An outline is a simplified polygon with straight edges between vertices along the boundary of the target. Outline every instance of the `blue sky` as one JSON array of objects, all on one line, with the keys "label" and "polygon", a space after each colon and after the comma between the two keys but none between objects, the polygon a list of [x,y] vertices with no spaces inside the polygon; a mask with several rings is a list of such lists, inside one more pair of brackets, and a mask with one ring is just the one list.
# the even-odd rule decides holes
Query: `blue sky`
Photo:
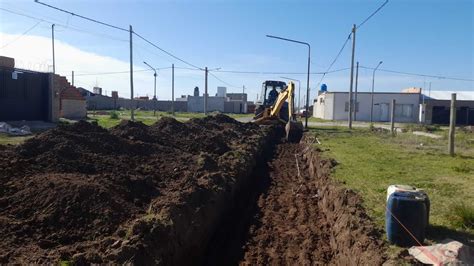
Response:
[{"label": "blue sky", "polygon": [[[239,1],[223,0],[177,1],[85,0],[63,1],[43,0],[47,3],[124,28],[131,24],[136,32],[176,55],[198,66],[219,67],[223,70],[294,72],[306,72],[307,47],[266,38],[266,33],[309,42],[312,46],[312,72],[324,72],[349,34],[352,26],[361,22],[385,1],[369,1]],[[372,67],[383,59],[382,69],[474,79],[474,2],[467,0],[452,1],[422,0],[391,0],[384,8],[357,31],[356,58],[363,66]],[[72,46],[82,51],[128,63],[129,58],[127,33],[85,21],[29,1],[17,0],[0,0],[0,7],[82,30],[88,33],[58,26],[56,34],[57,40],[65,45]],[[50,37],[50,23],[43,22],[22,37],[15,41],[19,34],[35,25],[37,21],[0,10],[0,32],[9,36],[0,41],[0,46],[12,42],[8,47],[0,50],[0,55],[16,55],[19,51],[22,40],[28,40],[28,36]],[[398,91],[407,87],[427,87],[431,81],[433,90],[474,90],[474,82],[449,80],[402,75],[378,71],[376,78],[376,89],[380,91]],[[228,86],[228,91],[241,91],[240,86],[245,85],[250,99],[254,99],[264,79],[278,79],[282,76],[288,76],[302,80],[302,87],[306,87],[305,74],[278,75],[233,74],[214,72],[219,78],[234,86]],[[134,62],[137,69],[144,69],[143,60],[157,67],[167,67],[174,63],[179,67],[188,67],[141,41],[135,39]],[[127,74],[118,74],[111,78],[105,79],[104,75],[76,77],[77,84],[90,87],[96,83],[108,90],[118,89],[122,95],[126,96],[129,82]],[[200,71],[176,69],[176,95],[191,94],[194,86],[204,87],[204,74]],[[72,69],[79,73],[106,72],[116,68],[110,65],[94,66],[95,62],[75,64],[69,61],[61,64],[57,63],[57,72],[68,75]],[[326,75],[323,82],[328,85],[329,90],[344,91],[349,88],[349,70]],[[159,72],[158,98],[170,98],[170,71],[166,69]],[[152,73],[145,72],[138,75],[137,94],[152,94]],[[359,87],[362,92],[370,89],[372,70],[361,69],[359,73]],[[350,43],[332,69],[346,68],[350,66]],[[210,76],[209,81],[210,94],[215,93],[217,86],[226,85]],[[310,84],[313,97],[316,93],[316,85],[322,76],[312,74]],[[49,47],[37,52],[48,58],[39,60],[47,61],[51,56]],[[30,41],[31,49],[36,49],[34,41]],[[126,65],[121,65],[121,70],[127,70]],[[57,53],[57,57],[70,55]]]}]

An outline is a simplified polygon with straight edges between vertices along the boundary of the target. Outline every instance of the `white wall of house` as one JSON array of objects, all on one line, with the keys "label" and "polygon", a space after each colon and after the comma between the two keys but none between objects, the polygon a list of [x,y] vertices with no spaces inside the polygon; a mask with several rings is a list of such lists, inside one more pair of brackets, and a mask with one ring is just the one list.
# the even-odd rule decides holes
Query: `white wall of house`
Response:
[{"label": "white wall of house", "polygon": [[[395,122],[408,122],[413,123],[418,122],[419,114],[420,94],[416,93],[374,93],[373,120],[375,122],[387,122],[391,119],[390,115],[392,98],[396,100],[395,115]],[[315,103],[314,116],[320,118],[328,120],[348,120],[348,93],[344,92],[327,92],[318,96],[318,101]],[[364,92],[358,93],[356,106],[356,121],[370,121],[371,111],[371,93]]]},{"label": "white wall of house", "polygon": [[316,102],[314,102],[313,109],[313,115],[314,117],[328,120],[334,120],[333,113],[334,115],[334,94],[330,93],[324,93],[319,95]]}]

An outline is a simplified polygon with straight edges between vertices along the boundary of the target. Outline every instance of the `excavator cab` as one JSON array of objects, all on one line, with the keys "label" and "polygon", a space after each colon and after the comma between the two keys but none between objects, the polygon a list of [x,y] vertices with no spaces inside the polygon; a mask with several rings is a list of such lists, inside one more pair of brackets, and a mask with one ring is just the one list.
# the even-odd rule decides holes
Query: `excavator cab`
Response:
[{"label": "excavator cab", "polygon": [[[274,105],[280,94],[287,88],[287,84],[282,81],[275,81],[269,80],[262,83],[262,90],[259,98],[256,103],[255,116],[254,120],[263,116],[265,110]],[[285,102],[281,108],[279,118],[286,122],[289,120],[288,113],[288,103]],[[273,92],[277,92],[276,96],[272,96]]]},{"label": "excavator cab", "polygon": [[265,81],[262,85],[262,92],[261,97],[257,102],[255,113],[254,122],[258,124],[285,124],[286,138],[289,142],[299,142],[303,134],[303,126],[301,122],[297,121],[294,108],[294,96],[295,86],[293,82],[289,82],[288,86],[285,82],[279,81]]}]

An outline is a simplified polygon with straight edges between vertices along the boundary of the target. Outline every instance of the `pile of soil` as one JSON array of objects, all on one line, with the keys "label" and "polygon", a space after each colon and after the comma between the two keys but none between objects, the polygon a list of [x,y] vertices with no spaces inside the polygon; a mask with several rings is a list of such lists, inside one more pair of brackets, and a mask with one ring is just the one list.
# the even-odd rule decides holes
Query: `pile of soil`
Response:
[{"label": "pile of soil", "polygon": [[77,263],[114,263],[183,264],[199,261],[208,242],[224,211],[232,200],[241,185],[249,176],[262,150],[274,142],[273,128],[261,128],[253,124],[244,124],[223,115],[217,115],[182,123],[170,118],[164,118],[151,126],[129,121],[125,121],[110,130],[83,121],[67,126],[61,126],[43,133],[16,147],[2,147],[2,156],[0,160],[0,247],[0,263],[56,263],[60,261],[71,261]]}]

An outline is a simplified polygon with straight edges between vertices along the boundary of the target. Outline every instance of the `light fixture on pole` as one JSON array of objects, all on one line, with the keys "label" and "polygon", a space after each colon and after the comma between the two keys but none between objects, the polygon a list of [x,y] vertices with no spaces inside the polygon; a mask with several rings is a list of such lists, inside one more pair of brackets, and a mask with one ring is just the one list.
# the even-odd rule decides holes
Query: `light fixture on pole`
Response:
[{"label": "light fixture on pole", "polygon": [[370,122],[373,123],[373,114],[374,98],[374,85],[375,73],[376,71],[383,62],[384,61],[380,61],[376,67],[373,71],[372,85],[371,98],[371,107],[370,118]]},{"label": "light fixture on pole", "polygon": [[154,115],[156,115],[156,100],[157,102],[156,93],[156,80],[157,74],[155,69],[146,62],[144,61],[143,63],[148,66],[148,67],[154,71],[154,94],[153,98],[154,104]]},{"label": "light fixture on pole", "polygon": [[310,60],[311,54],[311,47],[309,43],[290,39],[280,37],[271,35],[266,35],[267,37],[281,40],[291,42],[302,44],[307,46],[308,48],[308,53],[307,72],[307,85],[306,102],[306,106],[305,111],[306,109],[305,120],[305,127],[307,130],[308,126],[309,106],[310,89],[309,88],[310,70],[310,66],[311,58]]},{"label": "light fixture on pole", "polygon": [[298,87],[298,111],[297,113],[299,114],[301,109],[300,106],[300,95],[301,91],[300,88],[301,90],[300,84],[300,80],[286,77],[279,77],[281,78],[290,80],[298,82],[299,86]]}]

